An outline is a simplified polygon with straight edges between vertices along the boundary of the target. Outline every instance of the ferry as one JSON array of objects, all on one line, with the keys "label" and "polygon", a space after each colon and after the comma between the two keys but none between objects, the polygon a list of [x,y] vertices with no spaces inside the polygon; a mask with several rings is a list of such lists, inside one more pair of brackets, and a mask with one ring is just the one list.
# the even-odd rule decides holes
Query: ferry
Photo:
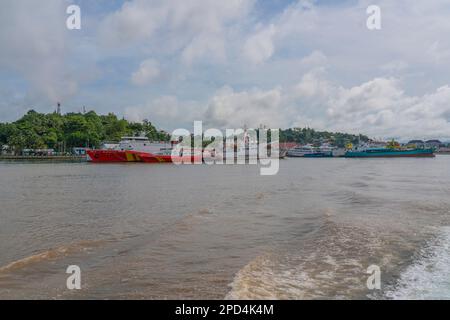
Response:
[{"label": "ferry", "polygon": [[435,157],[434,149],[410,149],[388,148],[365,148],[361,149],[350,150],[345,153],[344,157],[349,158],[388,157]]},{"label": "ferry", "polygon": [[[123,137],[117,146],[107,149],[91,150],[87,150],[88,161],[96,163],[115,162],[133,162],[156,163],[172,163],[172,151],[173,147],[172,143],[166,142],[152,142],[146,137]],[[184,162],[195,162],[202,161],[202,157],[201,153],[193,154],[190,149],[188,152],[181,152],[180,159]]]},{"label": "ferry", "polygon": [[309,145],[299,146],[295,147],[289,150],[288,149],[287,156],[290,157],[295,157],[316,158],[333,157],[333,150],[332,148],[328,146],[318,147],[318,148],[308,144]]}]

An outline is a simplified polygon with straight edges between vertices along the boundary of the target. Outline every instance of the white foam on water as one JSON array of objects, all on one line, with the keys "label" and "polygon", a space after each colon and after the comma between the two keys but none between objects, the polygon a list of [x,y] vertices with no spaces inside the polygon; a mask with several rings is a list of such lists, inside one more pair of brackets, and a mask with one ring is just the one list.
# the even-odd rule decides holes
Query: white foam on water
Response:
[{"label": "white foam on water", "polygon": [[302,270],[302,266],[293,267],[276,261],[271,254],[259,256],[238,272],[234,280],[230,285],[232,289],[224,299],[303,299],[308,297],[307,289],[316,287],[317,285],[307,272]]},{"label": "white foam on water", "polygon": [[450,227],[444,227],[439,229],[437,235],[424,246],[419,252],[415,260],[400,276],[396,284],[385,293],[386,297],[392,299],[401,299],[399,300],[410,299],[418,300],[425,299],[450,299]]},{"label": "white foam on water", "polygon": [[271,253],[267,252],[251,261],[238,272],[230,285],[231,289],[225,298],[230,299],[348,299],[365,297],[366,293],[367,267],[375,263],[385,270],[389,270],[393,259],[391,253],[385,251],[385,246],[378,233],[363,228],[335,223],[328,219],[317,233],[295,245],[291,245]]}]

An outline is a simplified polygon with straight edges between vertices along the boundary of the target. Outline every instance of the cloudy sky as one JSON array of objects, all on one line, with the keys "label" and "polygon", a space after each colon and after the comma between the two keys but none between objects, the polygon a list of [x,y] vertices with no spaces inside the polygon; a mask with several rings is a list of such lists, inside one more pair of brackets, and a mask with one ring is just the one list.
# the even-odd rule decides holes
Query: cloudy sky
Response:
[{"label": "cloudy sky", "polygon": [[[226,0],[77,0],[2,0],[0,14],[0,121],[13,121],[31,108],[43,112],[54,111],[56,102],[61,101],[65,112],[82,110],[83,105],[100,113],[114,112],[133,121],[148,119],[161,128],[171,130],[179,127],[192,128],[192,120],[203,120],[207,126],[231,128],[264,124],[271,127],[309,126],[314,128],[367,134],[377,138],[450,138],[450,8],[448,0],[341,0]],[[72,3],[81,7],[82,21],[81,30],[67,30],[66,25],[66,9]],[[382,30],[368,30],[366,9],[373,3],[381,8]]]}]

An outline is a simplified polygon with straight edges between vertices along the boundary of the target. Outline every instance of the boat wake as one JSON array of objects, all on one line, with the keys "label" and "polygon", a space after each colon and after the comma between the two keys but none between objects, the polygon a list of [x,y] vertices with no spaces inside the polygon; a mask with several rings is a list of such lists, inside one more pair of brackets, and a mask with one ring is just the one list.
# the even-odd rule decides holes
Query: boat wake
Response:
[{"label": "boat wake", "polygon": [[439,229],[438,233],[433,239],[429,240],[423,248],[418,252],[414,258],[414,262],[402,272],[399,278],[394,285],[387,289],[385,293],[386,298],[393,299],[411,299],[415,300],[424,299],[450,299],[450,227],[444,227]]},{"label": "boat wake", "polygon": [[382,270],[390,270],[396,258],[386,249],[383,241],[378,235],[363,228],[339,224],[328,220],[317,232],[301,242],[293,243],[287,248],[280,249],[272,253],[267,253],[257,257],[238,272],[230,285],[232,290],[226,295],[226,299],[314,299],[325,298],[334,299],[367,298],[368,292],[366,285],[367,277],[367,267],[373,264],[379,265]]},{"label": "boat wake", "polygon": [[0,275],[6,274],[18,270],[25,268],[34,264],[46,261],[54,260],[62,258],[69,255],[85,251],[90,249],[96,247],[100,246],[107,241],[101,240],[85,240],[73,244],[65,245],[38,253],[18,260],[12,262],[4,266],[0,267]]}]

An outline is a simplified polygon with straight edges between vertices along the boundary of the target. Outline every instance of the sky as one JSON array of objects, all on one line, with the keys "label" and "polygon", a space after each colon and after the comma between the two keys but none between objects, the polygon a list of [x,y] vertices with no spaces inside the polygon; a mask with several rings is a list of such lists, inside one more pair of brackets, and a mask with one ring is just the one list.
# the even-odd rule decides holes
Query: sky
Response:
[{"label": "sky", "polygon": [[[262,124],[272,128],[307,127],[323,130],[363,133],[374,138],[418,139],[437,138],[450,141],[450,7],[447,0],[342,0],[227,0],[77,0],[2,0],[0,14],[0,121],[14,121],[31,109],[42,112],[54,112],[57,102],[61,102],[63,112],[80,112],[84,107],[102,114],[112,112],[131,121],[147,119],[161,129],[192,128],[194,119],[204,121],[204,127],[225,128],[256,127]],[[67,7],[74,4],[81,8],[81,30],[71,30],[66,27]],[[381,11],[381,30],[369,30],[366,25],[368,5],[378,5]]]}]

